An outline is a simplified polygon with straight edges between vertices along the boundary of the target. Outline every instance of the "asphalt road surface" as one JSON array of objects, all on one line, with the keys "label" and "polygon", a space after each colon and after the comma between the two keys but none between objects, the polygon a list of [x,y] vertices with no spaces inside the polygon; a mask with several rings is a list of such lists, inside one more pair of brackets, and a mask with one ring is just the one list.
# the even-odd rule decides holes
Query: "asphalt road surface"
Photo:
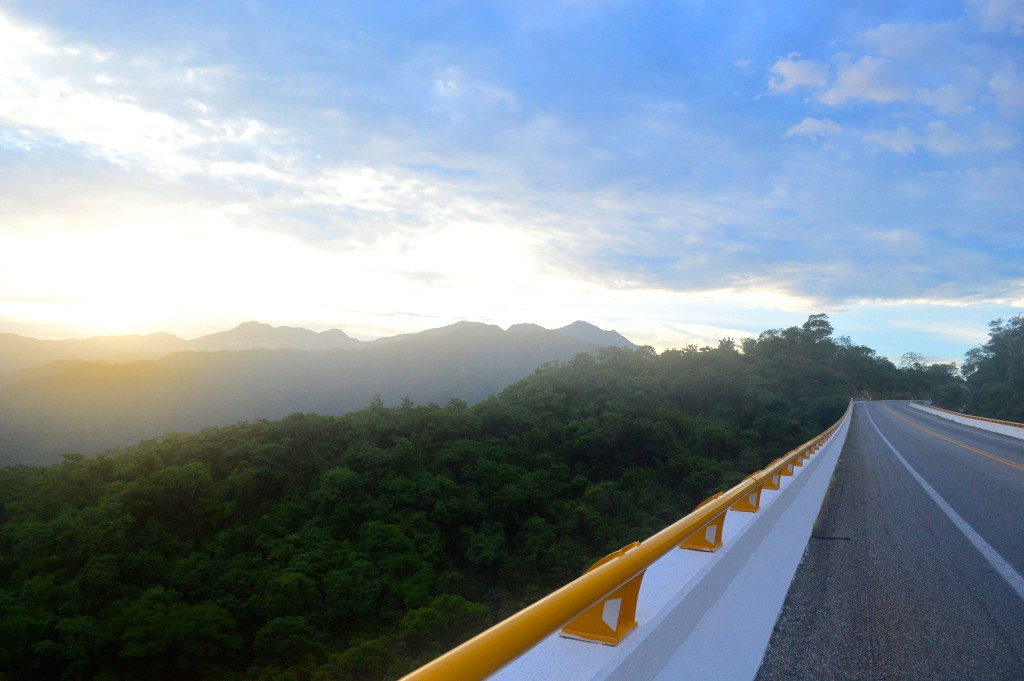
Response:
[{"label": "asphalt road surface", "polygon": [[855,405],[852,424],[815,527],[773,633],[756,679],[873,679],[933,679],[1024,680],[1024,514],[1024,441],[948,422],[913,409],[904,402],[868,402]]}]

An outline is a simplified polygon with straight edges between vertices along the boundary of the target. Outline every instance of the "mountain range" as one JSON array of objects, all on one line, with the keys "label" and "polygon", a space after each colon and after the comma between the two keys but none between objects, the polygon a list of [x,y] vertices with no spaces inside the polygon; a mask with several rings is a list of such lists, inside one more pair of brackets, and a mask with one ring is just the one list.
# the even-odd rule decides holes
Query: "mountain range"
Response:
[{"label": "mountain range", "polygon": [[69,453],[90,455],[159,435],[262,418],[280,418],[294,412],[339,414],[365,407],[376,397],[393,406],[406,397],[419,404],[445,403],[455,397],[472,405],[549,362],[560,361],[607,346],[628,347],[634,344],[619,334],[579,321],[554,331],[529,323],[507,329],[471,321],[372,341],[359,341],[336,329],[321,332],[249,322],[230,330],[187,341],[169,334],[50,341],[0,333],[0,444],[0,463],[50,463]]}]

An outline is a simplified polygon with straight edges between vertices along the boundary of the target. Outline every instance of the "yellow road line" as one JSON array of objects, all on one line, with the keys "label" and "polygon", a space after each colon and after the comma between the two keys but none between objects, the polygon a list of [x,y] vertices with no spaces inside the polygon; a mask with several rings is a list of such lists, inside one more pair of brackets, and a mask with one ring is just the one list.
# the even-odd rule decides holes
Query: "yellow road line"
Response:
[{"label": "yellow road line", "polygon": [[974,447],[921,426],[913,422],[896,412],[888,406],[883,405],[885,409],[898,418],[917,429],[943,440],[1008,466],[1017,470],[1024,471],[1024,465],[986,451]]}]

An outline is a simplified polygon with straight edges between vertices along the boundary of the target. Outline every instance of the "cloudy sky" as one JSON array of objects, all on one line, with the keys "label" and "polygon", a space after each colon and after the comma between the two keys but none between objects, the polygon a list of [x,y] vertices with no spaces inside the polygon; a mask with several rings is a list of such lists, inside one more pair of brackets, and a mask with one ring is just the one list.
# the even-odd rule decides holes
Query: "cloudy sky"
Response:
[{"label": "cloudy sky", "polygon": [[1024,0],[801,2],[734,1],[312,2],[265,0],[111,2],[0,0],[0,331],[54,338],[164,330],[189,338],[252,320],[324,330],[335,326],[363,339],[471,320],[502,325],[531,321],[553,329],[581,318],[662,350],[802,323],[810,313],[827,312],[836,330],[893,358],[913,350],[932,360],[955,360],[987,338],[987,322],[1024,312]]}]

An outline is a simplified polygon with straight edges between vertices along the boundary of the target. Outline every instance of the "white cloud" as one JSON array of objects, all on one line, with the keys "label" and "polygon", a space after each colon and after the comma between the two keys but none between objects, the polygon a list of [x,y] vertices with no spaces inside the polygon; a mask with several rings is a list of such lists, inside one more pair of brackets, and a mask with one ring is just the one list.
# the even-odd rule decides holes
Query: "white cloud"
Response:
[{"label": "white cloud", "polygon": [[888,58],[927,63],[945,62],[955,59],[956,55],[950,51],[958,42],[955,27],[949,23],[928,24],[886,23],[877,28],[864,31],[858,36],[857,41],[879,56]]},{"label": "white cloud", "polygon": [[987,29],[997,31],[1007,29],[1015,35],[1024,34],[1024,0],[968,0],[968,2],[980,16],[982,25]]},{"label": "white cloud", "polygon": [[777,60],[770,70],[772,74],[769,80],[769,88],[771,92],[784,93],[800,87],[807,87],[814,88],[827,86],[828,80],[828,68],[826,64],[811,59],[799,59],[799,53],[790,53],[786,58]]},{"label": "white cloud", "polygon": [[784,134],[784,138],[797,137],[806,137],[810,139],[815,140],[820,137],[841,132],[842,128],[835,122],[830,119],[817,119],[808,117],[803,119],[800,123],[789,128]]},{"label": "white cloud", "polygon": [[978,143],[981,148],[994,151],[1004,151],[1012,148],[1021,143],[1021,133],[1010,126],[991,122],[986,122],[981,126],[977,132]]},{"label": "white cloud", "polygon": [[937,153],[948,156],[955,153],[967,151],[973,149],[975,145],[967,135],[950,129],[944,121],[933,121],[926,125],[924,143],[927,148]]},{"label": "white cloud", "polygon": [[202,142],[202,137],[194,132],[189,125],[160,112],[149,111],[130,101],[121,101],[76,90],[57,80],[35,80],[21,79],[14,83],[7,81],[3,86],[5,96],[0,103],[0,117],[9,125],[55,134],[70,143],[85,144],[100,148],[115,158],[143,158],[154,164],[181,172],[195,169],[196,165],[181,152]]},{"label": "white cloud", "polygon": [[224,66],[210,66],[206,67],[194,67],[185,69],[176,79],[181,82],[201,91],[214,92],[223,87],[227,80],[233,75],[230,69]]},{"label": "white cloud", "polygon": [[970,103],[975,96],[974,90],[951,84],[947,84],[931,90],[921,90],[917,92],[916,100],[933,108],[940,114],[965,114],[973,112],[975,108]]},{"label": "white cloud", "polygon": [[1012,116],[1024,114],[1024,74],[1018,64],[1010,62],[1006,64],[988,80],[988,84],[996,99],[1001,110],[1008,115]]},{"label": "white cloud", "polygon": [[896,84],[913,83],[912,87],[898,89],[899,97],[893,96],[893,102],[906,98],[926,105],[943,114],[967,114],[973,111],[972,101],[983,87],[984,81],[972,62],[978,59],[980,53],[963,41],[956,25],[947,22],[931,24],[889,23],[861,33],[856,40],[873,55],[889,61],[889,81]]},{"label": "white cloud", "polygon": [[518,100],[514,92],[469,76],[459,67],[449,66],[434,74],[433,89],[438,100],[444,102],[446,106],[451,107],[458,103],[463,106],[498,105],[509,110],[515,110],[518,105]]},{"label": "white cloud", "polygon": [[852,100],[863,100],[883,104],[909,100],[912,92],[910,87],[888,59],[868,55],[863,57],[854,63],[843,63],[838,68],[838,74],[834,85],[819,96],[819,100],[826,105],[834,107]]},{"label": "white cloud", "polygon": [[[215,119],[206,109],[207,119],[188,120],[141,103],[130,77],[123,77],[138,65],[119,62],[117,54],[105,53],[89,45],[70,46],[47,34],[15,23],[0,14],[0,123],[74,145],[85,145],[98,155],[125,166],[137,164],[159,174],[177,176],[184,173],[202,171],[205,164],[203,149],[209,145],[240,143],[250,144],[257,138],[271,138],[275,133],[256,120]],[[193,69],[184,70],[177,81],[200,91],[209,91],[213,82],[227,74],[223,68]]]},{"label": "white cloud", "polygon": [[905,127],[901,126],[895,130],[881,130],[866,134],[863,139],[870,144],[878,148],[888,149],[902,155],[915,151],[920,142],[920,138]]},{"label": "white cloud", "polygon": [[917,232],[910,231],[905,229],[893,229],[889,230],[871,230],[865,237],[874,242],[879,242],[899,251],[906,251],[910,249],[918,249],[925,245],[923,235]]},{"label": "white cloud", "polygon": [[7,75],[21,66],[21,62],[28,56],[45,55],[53,55],[57,52],[50,43],[50,38],[43,32],[26,26],[16,25],[0,13],[0,75]]},{"label": "white cloud", "polygon": [[945,156],[972,151],[1004,151],[1012,148],[1020,143],[1021,135],[1009,126],[988,122],[971,131],[953,130],[946,121],[930,121],[919,135],[902,126],[894,130],[881,130],[864,135],[863,140],[878,149],[887,149],[903,155],[914,152],[920,147]]},{"label": "white cloud", "polygon": [[937,23],[887,23],[860,33],[851,43],[861,49],[832,54],[830,68],[819,60],[801,58],[794,52],[773,66],[768,88],[774,93],[786,93],[802,87],[811,89],[815,100],[831,108],[861,103],[871,103],[876,105],[913,104],[930,109],[934,114],[964,116],[987,113],[993,95],[1003,115],[1018,116],[1024,109],[1024,81],[1019,60],[1007,59],[1008,51],[999,52],[964,28],[963,22]]},{"label": "white cloud", "polygon": [[[412,175],[365,167],[354,166],[331,168],[304,182],[303,200],[320,205],[354,207],[364,211],[396,214],[417,207],[425,215],[444,212],[448,200],[457,200],[437,184],[430,184]],[[464,199],[452,205],[465,206]]]}]

